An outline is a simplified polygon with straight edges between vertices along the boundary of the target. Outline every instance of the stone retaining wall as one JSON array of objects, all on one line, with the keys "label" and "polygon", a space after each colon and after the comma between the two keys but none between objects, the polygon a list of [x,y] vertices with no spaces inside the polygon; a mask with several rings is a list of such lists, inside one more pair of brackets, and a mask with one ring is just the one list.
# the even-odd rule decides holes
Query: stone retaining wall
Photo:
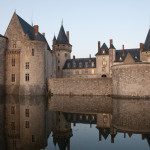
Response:
[{"label": "stone retaining wall", "polygon": [[112,79],[110,78],[56,78],[58,79],[54,78],[56,79],[49,79],[48,82],[48,88],[49,92],[55,95],[112,95]]}]

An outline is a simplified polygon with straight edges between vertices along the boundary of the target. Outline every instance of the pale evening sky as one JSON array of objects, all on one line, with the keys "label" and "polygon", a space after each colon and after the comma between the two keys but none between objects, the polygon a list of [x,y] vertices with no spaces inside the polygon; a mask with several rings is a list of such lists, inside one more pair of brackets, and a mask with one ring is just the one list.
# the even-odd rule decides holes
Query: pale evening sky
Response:
[{"label": "pale evening sky", "polygon": [[73,45],[72,54],[79,58],[83,57],[88,57],[91,53],[93,58],[97,50],[97,41],[105,42],[109,48],[109,39],[113,39],[114,46],[118,49],[122,49],[122,44],[125,44],[125,48],[135,48],[139,47],[139,43],[144,42],[150,26],[150,0],[4,0],[1,1],[0,16],[0,34],[4,34],[7,28],[11,18],[16,9],[16,13],[30,24],[33,22],[34,25],[39,25],[39,30],[41,33],[45,32],[47,40],[52,49],[52,41],[54,34],[57,36],[63,19],[63,24],[66,31],[70,31],[70,43]]}]

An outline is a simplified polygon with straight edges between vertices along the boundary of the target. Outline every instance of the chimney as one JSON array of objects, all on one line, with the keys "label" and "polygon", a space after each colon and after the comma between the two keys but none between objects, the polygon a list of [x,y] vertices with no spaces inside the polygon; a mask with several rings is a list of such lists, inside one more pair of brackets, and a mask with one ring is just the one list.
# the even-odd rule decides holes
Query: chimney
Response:
[{"label": "chimney", "polygon": [[91,58],[91,54],[89,54],[89,58]]},{"label": "chimney", "polygon": [[75,60],[75,56],[73,56],[73,60]]},{"label": "chimney", "polygon": [[143,50],[143,43],[140,43],[140,52],[144,51]]},{"label": "chimney", "polygon": [[122,45],[122,53],[124,56],[124,45]]},{"label": "chimney", "polygon": [[100,49],[100,41],[98,41],[98,52]]},{"label": "chimney", "polygon": [[35,34],[39,34],[38,33],[39,26],[37,25],[32,26],[34,27],[35,33]]},{"label": "chimney", "polygon": [[68,41],[69,43],[69,31],[66,32],[66,33]]},{"label": "chimney", "polygon": [[111,143],[114,143],[114,138],[112,134],[111,137]]},{"label": "chimney", "polygon": [[112,43],[113,45],[113,40],[111,38],[110,41],[110,47],[111,45]]}]

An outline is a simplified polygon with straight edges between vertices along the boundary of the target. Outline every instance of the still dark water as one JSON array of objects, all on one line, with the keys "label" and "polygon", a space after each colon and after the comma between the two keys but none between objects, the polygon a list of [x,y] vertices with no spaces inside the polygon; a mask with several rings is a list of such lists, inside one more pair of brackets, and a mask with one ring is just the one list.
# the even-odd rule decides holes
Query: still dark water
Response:
[{"label": "still dark water", "polygon": [[40,96],[29,97],[7,96],[4,98],[0,96],[0,150],[101,150],[99,149],[106,150],[150,150],[150,100],[138,99],[113,99],[109,97],[91,96],[93,97],[85,96],[82,97],[78,96],[68,97],[70,96],[54,96],[48,99]]}]

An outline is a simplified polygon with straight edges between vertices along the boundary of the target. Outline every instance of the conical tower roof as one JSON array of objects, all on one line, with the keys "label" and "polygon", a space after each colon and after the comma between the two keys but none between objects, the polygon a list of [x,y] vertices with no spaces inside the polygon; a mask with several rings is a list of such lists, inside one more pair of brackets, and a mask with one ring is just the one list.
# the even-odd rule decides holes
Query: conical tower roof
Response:
[{"label": "conical tower roof", "polygon": [[150,28],[149,30],[144,44],[143,51],[150,51]]},{"label": "conical tower roof", "polygon": [[57,44],[66,44],[70,45],[66,35],[65,32],[63,25],[62,24],[57,38]]}]

